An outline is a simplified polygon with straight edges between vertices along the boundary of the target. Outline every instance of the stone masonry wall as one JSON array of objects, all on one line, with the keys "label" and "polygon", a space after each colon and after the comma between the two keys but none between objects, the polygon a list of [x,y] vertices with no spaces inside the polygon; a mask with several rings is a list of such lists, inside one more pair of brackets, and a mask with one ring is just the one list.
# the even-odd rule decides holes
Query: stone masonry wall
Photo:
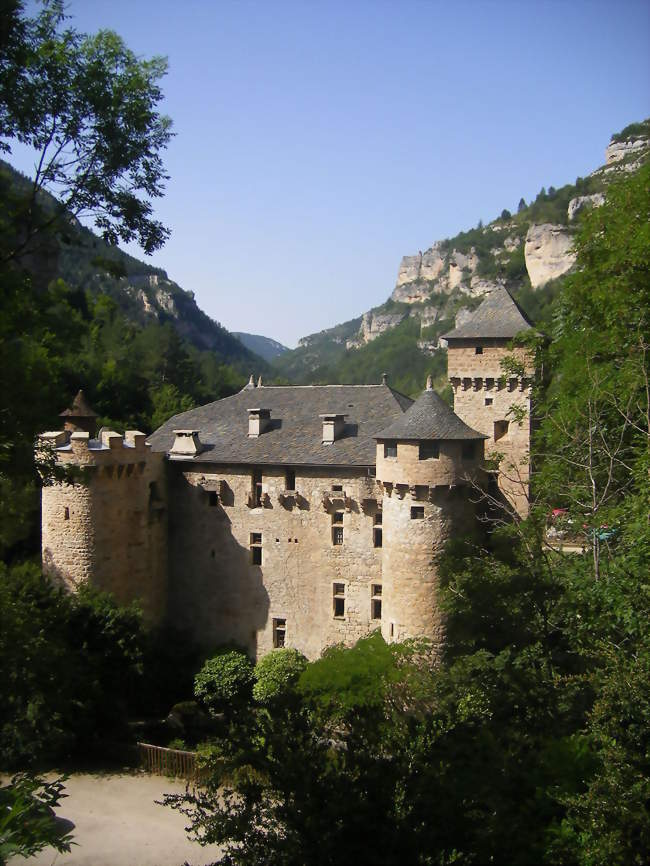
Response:
[{"label": "stone masonry wall", "polygon": [[127,434],[127,440],[114,433],[105,434],[102,446],[95,446],[86,433],[73,433],[69,440],[62,434],[53,434],[57,464],[73,471],[68,481],[44,486],[42,493],[42,559],[45,572],[72,590],[86,583],[113,594],[119,603],[126,604],[134,600],[140,600],[147,621],[154,623],[164,619],[166,604],[167,532],[163,455],[152,453],[144,442],[144,434]]},{"label": "stone masonry wall", "polygon": [[[373,526],[382,493],[364,470],[296,468],[296,495],[283,498],[286,490],[285,470],[279,467],[262,467],[263,506],[249,507],[253,474],[252,468],[176,462],[170,463],[170,614],[173,622],[210,648],[233,640],[257,657],[273,649],[273,619],[286,619],[286,645],[297,648],[310,658],[317,658],[326,646],[341,642],[350,645],[380,623],[371,619],[371,585],[381,583],[381,549],[373,547]],[[345,614],[341,619],[334,616],[333,583],[345,585]],[[333,545],[332,532],[335,511],[343,514],[343,545]],[[252,533],[261,534],[261,565],[253,565],[251,547]],[[336,484],[343,488],[342,492],[331,491]]]}]

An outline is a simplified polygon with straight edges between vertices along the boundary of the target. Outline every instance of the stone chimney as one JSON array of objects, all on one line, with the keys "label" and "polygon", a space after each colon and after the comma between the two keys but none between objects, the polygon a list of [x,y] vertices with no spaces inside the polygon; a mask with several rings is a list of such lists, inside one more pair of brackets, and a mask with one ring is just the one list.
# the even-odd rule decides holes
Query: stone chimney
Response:
[{"label": "stone chimney", "polygon": [[345,419],[347,416],[343,414],[327,413],[319,415],[323,423],[322,440],[322,444],[328,445],[341,438],[343,432],[345,427]]},{"label": "stone chimney", "polygon": [[175,439],[170,454],[174,456],[189,457],[195,456],[202,452],[204,445],[200,442],[198,430],[184,429],[178,429],[173,431],[175,435]]},{"label": "stone chimney", "polygon": [[271,414],[269,409],[256,408],[248,409],[248,438],[257,438],[268,429],[271,420],[270,416]]}]

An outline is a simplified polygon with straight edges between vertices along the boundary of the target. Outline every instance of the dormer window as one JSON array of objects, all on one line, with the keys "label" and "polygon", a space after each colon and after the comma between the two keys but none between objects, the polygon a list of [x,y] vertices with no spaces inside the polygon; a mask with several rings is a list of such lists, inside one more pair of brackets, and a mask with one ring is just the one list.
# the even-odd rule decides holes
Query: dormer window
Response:
[{"label": "dormer window", "polygon": [[384,458],[386,459],[397,458],[397,443],[394,441],[390,442],[384,442]]}]

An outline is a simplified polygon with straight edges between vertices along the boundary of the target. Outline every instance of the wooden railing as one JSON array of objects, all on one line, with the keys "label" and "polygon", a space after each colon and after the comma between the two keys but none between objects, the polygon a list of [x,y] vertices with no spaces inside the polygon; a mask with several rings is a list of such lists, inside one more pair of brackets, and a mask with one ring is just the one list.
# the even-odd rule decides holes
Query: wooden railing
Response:
[{"label": "wooden railing", "polygon": [[195,752],[167,748],[145,743],[137,742],[142,766],[150,773],[193,780],[198,780],[198,770]]}]

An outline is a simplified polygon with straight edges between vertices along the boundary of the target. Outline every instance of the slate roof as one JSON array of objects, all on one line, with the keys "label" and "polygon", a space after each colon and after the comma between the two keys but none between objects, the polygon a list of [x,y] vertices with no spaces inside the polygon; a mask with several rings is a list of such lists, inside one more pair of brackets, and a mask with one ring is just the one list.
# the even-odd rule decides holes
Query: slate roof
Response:
[{"label": "slate roof", "polygon": [[511,339],[520,332],[533,327],[524,313],[504,287],[497,287],[485,298],[468,321],[442,336],[445,340],[456,339]]},{"label": "slate roof", "polygon": [[79,390],[73,401],[71,406],[60,413],[59,417],[66,417],[87,418],[98,417],[97,413],[90,407],[87,401],[83,390]]},{"label": "slate roof", "polygon": [[390,425],[376,434],[375,439],[426,440],[472,440],[489,438],[474,430],[464,423],[435,391],[427,388],[407,410]]},{"label": "slate roof", "polygon": [[[289,465],[371,466],[376,463],[375,434],[400,416],[414,401],[385,385],[248,386],[235,395],[174,416],[148,438],[154,451],[170,451],[174,440],[173,429],[198,429],[201,443],[208,447],[192,460],[198,462]],[[323,422],[319,416],[328,413],[346,415],[344,435],[329,445],[322,445]],[[257,438],[248,438],[248,410],[257,407],[271,410],[271,427]]]}]

